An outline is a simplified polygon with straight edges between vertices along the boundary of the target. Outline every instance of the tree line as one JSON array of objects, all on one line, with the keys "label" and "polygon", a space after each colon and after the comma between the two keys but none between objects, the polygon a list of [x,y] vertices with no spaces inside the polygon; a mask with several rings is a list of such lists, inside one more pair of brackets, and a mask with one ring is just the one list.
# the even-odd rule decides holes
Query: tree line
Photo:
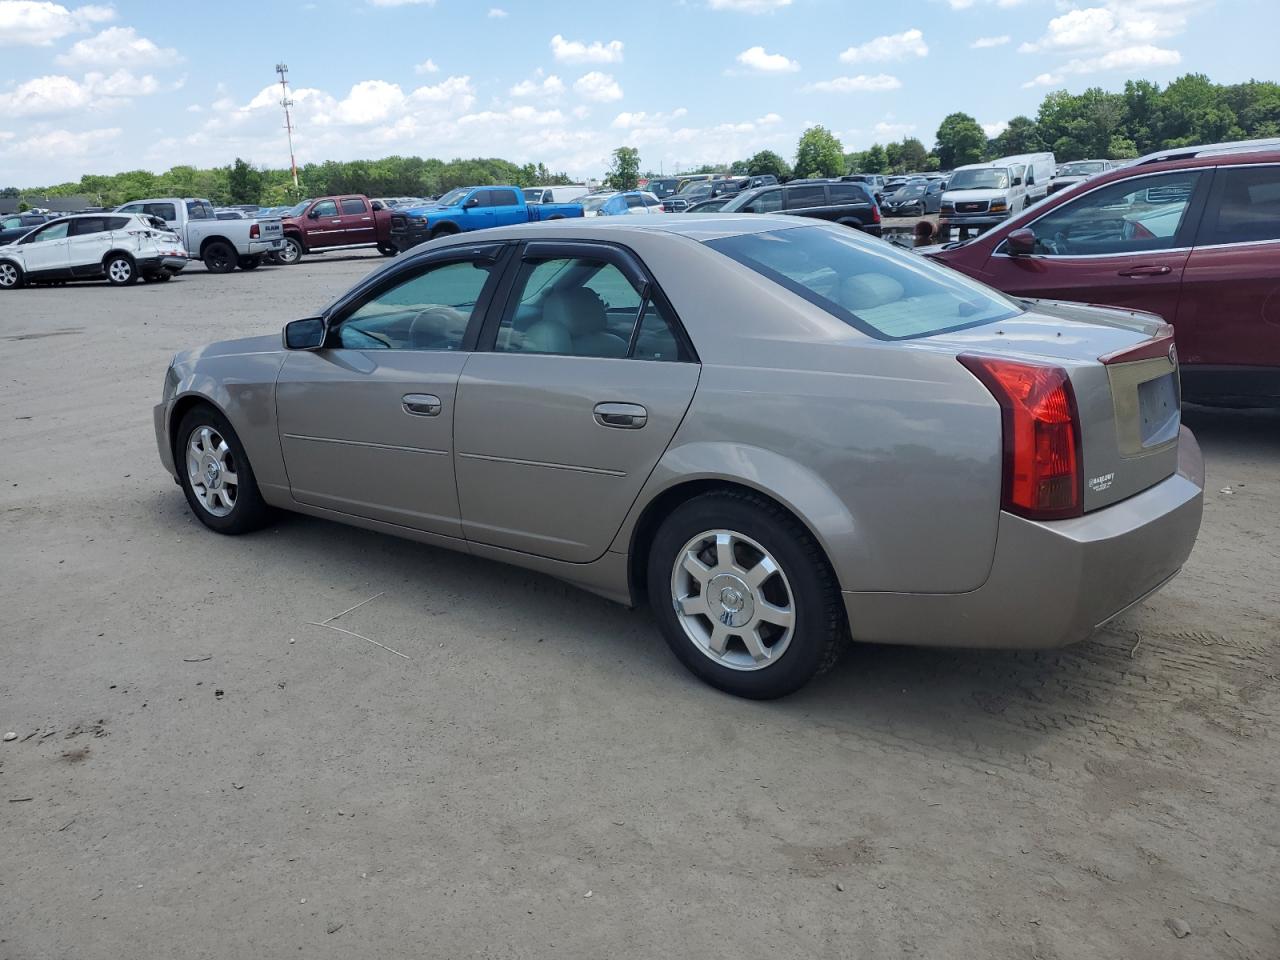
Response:
[{"label": "tree line", "polygon": [[[1127,81],[1121,93],[1094,87],[1076,95],[1063,90],[1047,93],[1034,117],[1016,115],[998,135],[989,138],[975,118],[959,111],[942,120],[931,148],[915,137],[847,153],[834,133],[819,125],[802,133],[791,164],[773,150],[761,150],[749,158],[708,165],[690,172],[726,172],[742,175],[772,174],[780,178],[938,170],[1012,154],[1052,150],[1059,162],[1089,158],[1127,159],[1170,146],[1280,136],[1280,83],[1253,81],[1229,85],[1215,84],[1202,74],[1188,74],[1164,86],[1145,80]],[[520,165],[498,158],[442,159],[394,156],[377,160],[335,161],[307,164],[299,169],[300,188],[294,189],[289,169],[257,167],[240,158],[228,166],[205,169],[180,165],[158,175],[141,169],[109,176],[85,175],[78,181],[27,191],[5,187],[0,196],[85,196],[105,207],[148,196],[199,196],[220,204],[282,204],[306,197],[358,192],[373,196],[435,196],[455,187],[503,183],[524,186],[573,183],[567,173],[551,171],[542,163]],[[615,189],[633,189],[643,175],[637,149],[623,146],[614,151],[606,183]]]}]

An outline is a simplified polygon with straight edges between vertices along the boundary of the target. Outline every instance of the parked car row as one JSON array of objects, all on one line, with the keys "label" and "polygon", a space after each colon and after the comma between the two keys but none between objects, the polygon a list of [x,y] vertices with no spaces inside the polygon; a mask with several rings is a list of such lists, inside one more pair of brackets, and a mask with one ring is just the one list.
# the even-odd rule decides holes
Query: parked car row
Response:
[{"label": "parked car row", "polygon": [[28,284],[59,284],[75,280],[104,280],[115,286],[131,285],[140,279],[147,282],[166,282],[186,267],[188,256],[181,239],[163,220],[142,212],[72,215],[55,219],[28,232],[15,242],[0,247],[0,290],[13,290]]}]

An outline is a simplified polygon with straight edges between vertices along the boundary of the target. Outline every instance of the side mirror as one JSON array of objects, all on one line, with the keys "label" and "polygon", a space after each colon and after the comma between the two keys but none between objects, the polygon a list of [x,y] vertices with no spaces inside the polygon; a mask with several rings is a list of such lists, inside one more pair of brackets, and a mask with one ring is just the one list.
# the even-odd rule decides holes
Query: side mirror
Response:
[{"label": "side mirror", "polygon": [[318,210],[314,208],[308,211],[306,215],[308,219],[318,219],[319,215]]},{"label": "side mirror", "polygon": [[324,317],[312,317],[288,322],[283,329],[283,344],[286,349],[293,350],[318,350],[322,348],[326,339],[327,325]]},{"label": "side mirror", "polygon": [[1008,253],[1012,256],[1028,256],[1034,253],[1036,241],[1036,236],[1032,229],[1024,227],[1013,231],[1006,236],[1006,246]]},{"label": "side mirror", "polygon": [[383,210],[384,206],[381,202],[377,200],[373,200],[371,203],[372,210],[377,211]]},{"label": "side mirror", "polygon": [[1017,186],[1022,185],[1023,181],[1022,177],[1015,176],[1012,180],[1012,185]]},{"label": "side mirror", "polygon": [[464,203],[464,208],[470,208],[479,206],[481,199],[479,195],[473,195]]}]

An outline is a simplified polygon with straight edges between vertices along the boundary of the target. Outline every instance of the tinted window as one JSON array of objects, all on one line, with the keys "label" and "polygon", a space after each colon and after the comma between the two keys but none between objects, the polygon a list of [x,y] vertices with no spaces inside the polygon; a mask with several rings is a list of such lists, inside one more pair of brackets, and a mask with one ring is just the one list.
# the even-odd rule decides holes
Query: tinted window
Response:
[{"label": "tinted window", "polygon": [[1200,174],[1192,172],[1162,174],[1116,182],[1076,198],[1049,212],[1029,226],[1036,236],[1035,252],[1044,255],[1104,255],[1172,249]]},{"label": "tinted window", "polygon": [[[201,201],[187,201],[186,206],[189,219],[216,219],[216,216],[211,206]],[[154,212],[150,210],[146,212]]]},{"label": "tinted window", "polygon": [[665,361],[673,362],[681,359],[678,342],[671,325],[654,302],[650,302],[645,305],[632,357],[638,360]]},{"label": "tinted window", "polygon": [[830,198],[832,203],[870,203],[869,197],[857,183],[833,183],[830,187]]},{"label": "tinted window", "polygon": [[782,189],[765,190],[753,199],[748,201],[740,208],[734,207],[745,212],[758,213],[769,213],[778,211],[782,209]]},{"label": "tinted window", "polygon": [[169,222],[176,221],[176,206],[171,203],[134,203],[121,208],[120,213],[144,213],[159,217]]},{"label": "tinted window", "polygon": [[364,201],[360,199],[344,199],[340,201],[341,213],[345,215],[363,214],[369,212]]},{"label": "tinted window", "polygon": [[107,224],[107,218],[95,217],[91,218],[81,218],[71,221],[69,236],[77,237],[103,233],[111,229]]},{"label": "tinted window", "polygon": [[338,332],[339,343],[344,348],[366,350],[380,349],[457,350],[461,348],[466,329],[490,274],[491,264],[468,262],[442,264],[408,278],[362,304],[341,323]]},{"label": "tinted window", "polygon": [[25,224],[21,217],[11,217],[0,221],[0,228],[5,229],[15,229]]},{"label": "tinted window", "polygon": [[643,199],[639,194],[630,194],[625,197],[626,206],[630,209],[643,208],[644,204]]},{"label": "tinted window", "polygon": [[336,202],[331,200],[324,200],[315,204],[312,209],[312,213],[319,217],[329,217],[338,215],[338,210]]},{"label": "tinted window", "polygon": [[865,333],[880,339],[914,338],[1005,319],[1021,311],[1012,301],[957,273],[942,268],[919,256],[849,232],[817,226],[727,237],[706,242],[711,247],[763,275]]},{"label": "tinted window", "polygon": [[1214,198],[1206,212],[1197,243],[1201,245],[1250,242],[1280,239],[1280,166],[1242,166],[1233,168],[1219,168]]},{"label": "tinted window", "polygon": [[808,185],[790,188],[787,192],[787,209],[794,209],[820,206],[826,204],[826,188],[822,185]]},{"label": "tinted window", "polygon": [[520,202],[514,190],[494,190],[489,192],[488,206],[511,206],[518,205]]}]

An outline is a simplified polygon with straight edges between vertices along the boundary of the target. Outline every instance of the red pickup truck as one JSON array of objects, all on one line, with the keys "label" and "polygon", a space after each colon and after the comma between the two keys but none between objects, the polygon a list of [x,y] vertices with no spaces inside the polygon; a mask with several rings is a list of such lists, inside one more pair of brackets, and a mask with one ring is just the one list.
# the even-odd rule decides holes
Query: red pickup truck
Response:
[{"label": "red pickup truck", "polygon": [[391,214],[381,204],[362,195],[344,195],[305,200],[298,204],[283,218],[284,246],[280,256],[286,264],[297,263],[305,253],[336,248],[375,247],[386,256],[394,256],[397,251],[390,238]]}]

